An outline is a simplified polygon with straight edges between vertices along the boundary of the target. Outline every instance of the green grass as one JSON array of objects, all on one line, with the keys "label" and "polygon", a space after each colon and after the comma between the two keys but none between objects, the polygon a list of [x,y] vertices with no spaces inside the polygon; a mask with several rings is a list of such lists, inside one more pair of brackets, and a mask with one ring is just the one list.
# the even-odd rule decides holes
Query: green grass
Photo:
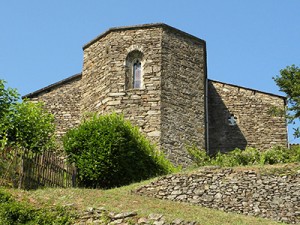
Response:
[{"label": "green grass", "polygon": [[[201,224],[205,225],[230,224],[249,224],[253,225],[266,224],[279,224],[279,223],[271,220],[238,214],[225,212],[192,205],[186,203],[182,203],[156,199],[148,197],[135,195],[132,191],[143,185],[151,183],[154,179],[142,182],[123,187],[108,190],[86,189],[72,188],[68,189],[48,188],[31,191],[27,191],[12,189],[6,189],[16,198],[20,201],[25,201],[38,207],[46,207],[70,205],[72,204],[75,209],[79,211],[85,210],[88,207],[102,207],[115,212],[124,212],[133,211],[137,212],[139,217],[146,216],[152,213],[164,215],[167,221],[171,221],[178,218],[188,221],[197,221]],[[257,167],[250,167],[260,170],[263,168]],[[244,167],[236,169],[246,169]]]}]

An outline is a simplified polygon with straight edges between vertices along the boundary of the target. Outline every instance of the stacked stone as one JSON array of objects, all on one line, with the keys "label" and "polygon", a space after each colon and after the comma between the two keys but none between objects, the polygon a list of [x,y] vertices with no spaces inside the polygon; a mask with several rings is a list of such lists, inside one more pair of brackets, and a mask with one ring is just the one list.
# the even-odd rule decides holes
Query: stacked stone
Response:
[{"label": "stacked stone", "polygon": [[45,88],[34,93],[24,96],[30,98],[31,101],[36,102],[43,102],[46,109],[54,115],[55,119],[56,130],[56,134],[59,139],[71,128],[79,124],[81,115],[80,112],[81,90],[80,84],[81,78],[81,74],[78,74],[71,77],[49,86]]},{"label": "stacked stone", "polygon": [[[283,111],[285,108],[285,98],[279,96],[224,83],[215,81],[209,81],[208,86],[208,107],[209,129],[209,145],[210,153],[215,153],[218,151],[226,152],[236,148],[245,149],[246,146],[257,148],[261,150],[265,150],[275,146],[286,146],[287,144],[286,120],[284,115],[272,115],[271,111],[274,107]],[[232,114],[236,119],[236,125],[231,127],[228,123],[228,119]]]},{"label": "stacked stone", "polygon": [[[148,24],[137,26],[113,28],[104,33],[84,46],[83,69],[81,74],[69,78],[28,95],[32,100],[44,101],[46,106],[55,116],[57,127],[57,134],[60,138],[66,131],[79,123],[80,118],[89,112],[95,112],[101,114],[107,114],[113,112],[121,113],[135,125],[139,126],[142,132],[162,149],[174,164],[186,166],[191,164],[191,159],[185,148],[188,145],[194,145],[202,149],[206,148],[211,153],[218,151],[227,151],[237,148],[244,149],[247,145],[261,149],[266,149],[275,145],[287,145],[287,134],[285,117],[276,116],[272,117],[269,110],[273,107],[284,109],[286,100],[282,97],[245,88],[209,80],[206,88],[207,77],[206,66],[206,44],[203,40],[164,24]],[[137,54],[141,63],[142,88],[136,89],[132,88],[132,84],[128,85],[133,79],[132,64],[129,59],[135,60]],[[234,127],[228,124],[228,118],[233,115],[236,119]]]},{"label": "stacked stone", "polygon": [[[185,149],[185,144],[196,144],[201,148],[205,148],[205,124],[204,99],[206,72],[205,42],[197,38],[163,24],[152,24],[140,26],[123,28],[115,28],[110,30],[84,46],[84,58],[82,78],[82,89],[81,112],[89,111],[103,113],[109,113],[113,111],[121,113],[134,124],[139,126],[143,133],[165,150],[170,159],[177,164],[188,165],[191,161]],[[142,55],[141,61],[142,67],[143,85],[141,89],[126,88],[126,80],[133,74],[128,74],[129,69],[127,62],[128,56],[135,51]]]},{"label": "stacked stone", "polygon": [[[105,114],[112,112],[123,113],[125,117],[135,124],[139,126],[144,133],[153,141],[160,144],[160,109],[161,105],[160,94],[161,58],[161,27],[147,27],[139,29],[117,29],[107,32],[92,42],[84,46],[84,59],[83,70],[82,87],[85,91],[83,95],[81,108],[82,112],[90,111]],[[142,62],[143,86],[141,89],[128,89],[125,84],[128,68],[126,68],[126,57],[133,51],[139,51],[143,56]]]},{"label": "stacked stone", "polygon": [[201,206],[250,215],[263,217],[290,223],[300,223],[300,166],[294,172],[286,175],[266,174],[262,174],[253,170],[246,170],[238,171],[231,169],[225,169],[207,168],[191,174],[179,174],[166,176],[151,184],[140,188],[136,191],[138,194],[176,201],[187,202]]},{"label": "stacked stone", "polygon": [[128,224],[145,225],[195,225],[199,223],[195,222],[190,222],[179,219],[176,219],[170,223],[166,221],[163,215],[159,214],[151,214],[147,217],[139,217],[136,212],[128,212],[118,213],[110,212],[103,208],[94,208],[90,207],[80,215],[75,225],[98,224],[97,225],[103,224],[114,225],[130,225]]},{"label": "stacked stone", "polygon": [[168,29],[164,29],[162,40],[162,67],[163,69],[161,83],[161,135],[161,141],[162,147],[170,152],[169,157],[171,161],[178,165],[189,165],[191,161],[185,149],[186,145],[195,145],[199,148],[205,149],[205,93],[206,71],[206,62],[205,43],[203,40]]}]

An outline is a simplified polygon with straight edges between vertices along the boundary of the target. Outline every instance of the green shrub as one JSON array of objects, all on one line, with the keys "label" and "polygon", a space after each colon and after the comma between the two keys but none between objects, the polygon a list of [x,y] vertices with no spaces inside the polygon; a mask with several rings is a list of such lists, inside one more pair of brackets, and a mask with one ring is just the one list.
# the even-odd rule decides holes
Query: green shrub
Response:
[{"label": "green shrub", "polygon": [[244,150],[240,152],[240,165],[254,165],[259,164],[260,160],[260,155],[261,153],[255,148],[254,148],[249,147]]},{"label": "green shrub", "polygon": [[8,202],[4,203],[1,204],[0,214],[0,218],[1,220],[0,224],[6,225],[25,224],[30,224],[28,223],[34,220],[34,210],[30,207],[24,205],[20,203],[13,201],[12,202]]},{"label": "green shrub", "polygon": [[300,146],[296,145],[298,146],[292,146],[289,153],[290,157],[290,161],[293,162],[300,162]]},{"label": "green shrub", "polygon": [[25,100],[21,102],[20,96],[16,89],[8,88],[5,87],[5,81],[0,79],[0,147],[0,151],[2,151],[8,147],[27,149],[35,152],[39,152],[50,149],[54,146],[54,134],[55,128],[53,115],[45,110],[42,103],[35,103]]},{"label": "green shrub", "polygon": [[186,148],[189,154],[192,158],[192,159],[195,163],[198,166],[202,166],[209,165],[210,163],[210,158],[208,154],[207,154],[205,150],[199,149],[194,145],[190,146],[187,146]]},{"label": "green shrub", "polygon": [[16,148],[24,148],[33,152],[41,152],[47,150],[52,150],[55,142],[54,138],[55,138],[54,134],[55,130],[54,117],[52,114],[45,110],[42,103],[36,103],[28,101],[23,101],[12,106],[11,109],[14,113],[10,113],[10,122],[11,126],[7,130],[7,137],[8,141],[7,145]]},{"label": "green shrub", "polygon": [[124,185],[166,173],[172,172],[174,168],[170,162],[165,158],[163,154],[156,150],[154,146],[139,132],[138,128],[131,125],[129,121],[125,121],[122,115],[113,114],[100,116],[95,115],[85,121],[79,126],[67,132],[63,139],[64,148],[68,156],[69,161],[74,162],[78,170],[79,179],[80,185],[87,187],[94,187],[109,188]]},{"label": "green shrub", "polygon": [[291,163],[300,162],[300,146],[294,146],[290,148],[282,147],[274,147],[262,153],[261,160],[264,164],[286,163]]},{"label": "green shrub", "polygon": [[9,193],[5,192],[4,191],[0,189],[0,204],[4,203],[9,202],[12,200],[11,195]]},{"label": "green shrub", "polygon": [[290,149],[282,147],[275,147],[265,151],[259,151],[254,148],[247,148],[244,150],[236,149],[232,151],[225,153],[218,152],[217,154],[211,157],[206,154],[205,151],[200,150],[195,147],[188,148],[188,152],[192,157],[197,165],[198,166],[213,165],[231,167],[235,166],[256,165],[260,165],[281,163],[285,163],[300,162],[300,147],[297,146]]},{"label": "green shrub", "polygon": [[211,159],[210,158],[211,164],[221,166],[231,167],[236,166],[251,165],[258,164],[260,160],[260,156],[258,150],[254,148],[247,148],[244,150],[236,149],[227,153],[223,153],[219,152]]},{"label": "green shrub", "polygon": [[239,163],[240,154],[240,150],[238,149],[236,149],[230,152],[225,154],[220,152],[217,153],[211,160],[211,164],[213,165],[224,166],[229,167],[241,165]]},{"label": "green shrub", "polygon": [[19,225],[24,224],[33,225],[37,224],[41,225],[54,224],[71,224],[72,217],[71,214],[66,211],[66,209],[58,207],[53,209],[36,209],[29,205],[25,203],[15,201],[10,194],[0,189],[0,225]]}]

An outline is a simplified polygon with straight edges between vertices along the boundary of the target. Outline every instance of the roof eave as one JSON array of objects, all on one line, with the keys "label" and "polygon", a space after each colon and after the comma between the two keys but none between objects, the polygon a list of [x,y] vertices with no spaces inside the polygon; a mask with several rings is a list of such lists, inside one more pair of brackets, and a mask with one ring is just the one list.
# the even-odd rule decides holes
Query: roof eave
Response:
[{"label": "roof eave", "polygon": [[54,88],[56,88],[56,87],[64,84],[76,79],[81,78],[82,74],[83,73],[79,73],[77,74],[76,74],[60,81],[54,83],[47,86],[36,91],[30,93],[23,96],[22,95],[22,99],[29,98],[33,98],[39,95],[40,93],[49,91]]},{"label": "roof eave", "polygon": [[208,81],[210,81],[220,83],[226,85],[232,86],[234,87],[241,88],[252,91],[260,93],[265,94],[272,96],[281,98],[285,100],[285,102],[287,98],[284,96],[276,94],[263,91],[262,91],[255,89],[250,88],[238,85],[227,83],[216,80],[208,79]]}]

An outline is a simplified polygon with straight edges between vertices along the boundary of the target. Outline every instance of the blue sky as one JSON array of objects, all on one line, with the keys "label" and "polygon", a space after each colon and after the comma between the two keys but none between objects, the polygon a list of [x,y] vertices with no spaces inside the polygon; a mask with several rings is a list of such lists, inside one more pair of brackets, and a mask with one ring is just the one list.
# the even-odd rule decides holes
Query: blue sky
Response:
[{"label": "blue sky", "polygon": [[[147,0],[86,0],[32,0],[22,1],[12,0],[6,1],[0,0],[0,79],[4,79],[8,82],[8,86],[16,88],[23,95],[75,74],[81,72],[83,55],[82,46],[111,27],[162,22],[182,30],[207,41],[208,74],[209,78],[273,93],[280,94],[272,78],[279,73],[280,69],[292,64],[300,65],[300,0],[209,0]],[[290,141],[295,142],[291,136]]]}]

